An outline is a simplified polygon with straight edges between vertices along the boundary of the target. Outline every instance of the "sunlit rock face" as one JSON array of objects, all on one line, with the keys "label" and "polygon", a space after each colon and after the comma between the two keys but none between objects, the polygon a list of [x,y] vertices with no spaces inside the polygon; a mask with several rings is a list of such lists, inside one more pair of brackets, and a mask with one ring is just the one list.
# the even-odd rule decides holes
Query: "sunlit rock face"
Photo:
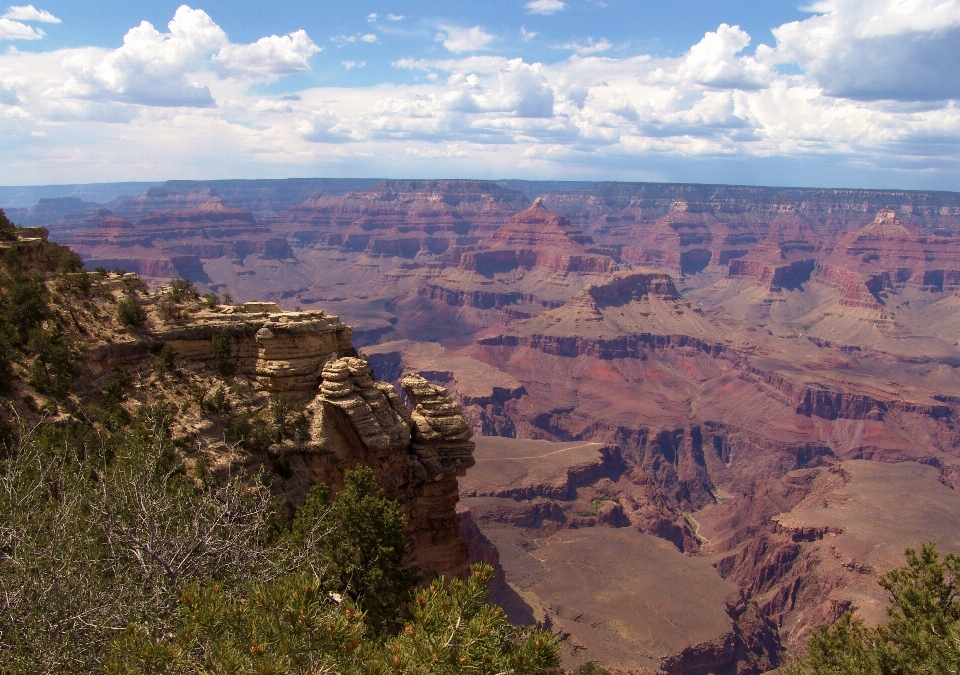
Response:
[{"label": "sunlit rock face", "polygon": [[[415,375],[403,379],[404,391],[414,407],[411,413],[392,384],[375,381],[367,358],[346,357],[330,360],[323,366],[319,393],[309,407],[312,417],[309,448],[298,460],[301,481],[314,482],[321,480],[334,488],[342,484],[344,471],[357,463],[373,467],[378,481],[390,497],[398,499],[408,520],[407,534],[412,544],[408,564],[428,578],[440,574],[449,578],[466,574],[468,545],[460,534],[456,506],[459,499],[457,478],[473,465],[470,424],[459,407],[443,389]],[[297,489],[296,479],[290,481],[292,491]]]}]

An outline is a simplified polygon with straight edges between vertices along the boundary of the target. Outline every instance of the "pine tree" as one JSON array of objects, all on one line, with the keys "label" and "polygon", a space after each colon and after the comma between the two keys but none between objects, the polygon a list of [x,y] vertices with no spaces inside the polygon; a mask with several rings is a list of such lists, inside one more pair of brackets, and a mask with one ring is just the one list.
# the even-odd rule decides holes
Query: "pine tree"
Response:
[{"label": "pine tree", "polygon": [[875,628],[867,628],[863,622],[848,612],[833,624],[819,627],[810,637],[807,644],[808,655],[785,670],[785,675],[909,675],[954,675],[960,671],[960,599],[956,585],[960,575],[960,557],[950,553],[941,560],[935,544],[927,543],[919,554],[909,547],[905,553],[907,564],[883,575],[878,582],[889,593],[891,603],[887,611],[891,618],[888,625]]},{"label": "pine tree", "polygon": [[545,630],[512,627],[502,608],[485,603],[488,585],[493,575],[493,567],[478,563],[472,568],[470,577],[465,580],[455,579],[445,585],[443,577],[436,580],[418,594],[411,606],[411,618],[400,633],[366,661],[367,671],[375,675],[458,675],[462,673],[489,675],[508,673],[515,675],[536,675],[554,671],[559,665],[559,647],[555,637]]},{"label": "pine tree", "polygon": [[359,466],[345,473],[345,487],[328,506],[325,489],[314,490],[305,506],[301,510],[294,525],[294,536],[302,539],[304,531],[326,518],[329,528],[318,544],[318,564],[324,565],[325,587],[332,592],[343,593],[364,612],[368,629],[373,634],[382,634],[398,626],[401,605],[410,599],[416,577],[404,567],[403,561],[408,546],[402,531],[406,522],[396,502],[385,497],[369,467]]}]

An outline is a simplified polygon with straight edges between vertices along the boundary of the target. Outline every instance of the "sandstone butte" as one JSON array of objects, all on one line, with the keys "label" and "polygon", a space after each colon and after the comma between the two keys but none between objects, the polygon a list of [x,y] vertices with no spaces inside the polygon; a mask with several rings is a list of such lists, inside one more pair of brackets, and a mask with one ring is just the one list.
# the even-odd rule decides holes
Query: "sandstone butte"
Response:
[{"label": "sandstone butte", "polygon": [[[960,446],[960,194],[899,191],[817,190],[690,185],[440,181],[312,181],[177,182],[108,204],[44,203],[23,214],[75,247],[89,264],[133,270],[153,284],[184,274],[206,290],[304,312],[208,316],[211,328],[174,327],[164,339],[198,359],[214,330],[232,331],[243,370],[263,387],[310,399],[315,455],[296,456],[284,485],[293,500],[314,480],[335,480],[346,460],[325,449],[343,443],[373,457],[384,483],[412,509],[415,498],[432,507],[410,526],[444,533],[436,553],[420,553],[423,569],[462,569],[467,555],[499,564],[496,596],[516,620],[539,621],[558,630],[570,666],[593,660],[624,672],[753,673],[771,669],[817,625],[851,608],[873,623],[884,617],[876,575],[900,563],[903,548],[936,539],[943,550],[958,551]],[[383,383],[404,384],[412,371],[422,374],[416,393],[440,386],[462,406],[462,416],[429,425],[439,439],[399,408]],[[319,311],[334,312],[355,328],[339,347],[282,356],[294,326],[334,320]],[[475,432],[477,464],[462,479],[458,538],[455,475],[469,463],[465,423]],[[437,388],[420,410],[453,410]],[[356,362],[344,345],[351,340],[367,360]]]}]

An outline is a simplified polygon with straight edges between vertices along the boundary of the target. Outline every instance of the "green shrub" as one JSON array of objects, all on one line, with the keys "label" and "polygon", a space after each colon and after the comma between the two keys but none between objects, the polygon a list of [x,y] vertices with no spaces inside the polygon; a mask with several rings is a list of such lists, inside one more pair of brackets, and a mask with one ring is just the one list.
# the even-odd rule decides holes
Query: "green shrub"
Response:
[{"label": "green shrub", "polygon": [[326,593],[318,577],[308,572],[294,573],[266,583],[252,584],[244,594],[232,595],[220,584],[190,586],[181,594],[177,627],[168,638],[159,637],[150,626],[132,625],[113,642],[106,670],[112,675],[189,672],[270,674],[349,673],[376,675],[459,675],[466,672],[481,675],[539,675],[555,672],[560,660],[557,639],[547,631],[510,626],[501,608],[485,604],[484,599],[493,571],[489,565],[479,564],[472,568],[470,578],[445,584],[442,577],[417,594],[411,605],[411,620],[396,636],[372,641],[365,633],[366,616],[348,602]]},{"label": "green shrub", "polygon": [[[94,673],[102,670],[106,646],[127,624],[148,621],[165,634],[174,626],[177,591],[185,585],[213,581],[237,590],[256,577],[273,578],[278,573],[270,558],[275,515],[269,490],[238,475],[225,484],[200,487],[186,476],[162,426],[136,426],[133,431],[102,438],[85,429],[46,427],[17,444],[11,452],[0,456],[0,531],[3,537],[0,578],[5,600],[0,605],[0,631],[3,641],[0,671],[12,673]],[[168,417],[164,410],[152,406],[143,412],[142,422],[161,425]]]},{"label": "green shrub", "polygon": [[250,431],[243,440],[242,445],[248,452],[255,454],[261,454],[267,451],[270,446],[275,442],[275,431],[268,425],[258,422],[253,424]]},{"label": "green shrub", "polygon": [[88,296],[92,285],[92,281],[89,274],[83,268],[83,262],[79,255],[72,251],[68,251],[60,256],[57,266],[57,273],[56,290],[61,293],[68,292],[84,297]]},{"label": "green shrub", "polygon": [[[272,427],[261,420],[255,418],[247,411],[230,416],[224,430],[224,434],[227,441],[242,448],[251,454],[263,454],[275,441],[275,432]],[[219,389],[207,401],[206,405],[208,409],[215,410],[218,404],[216,398]],[[225,415],[230,412],[230,403],[226,402],[221,413]]]},{"label": "green shrub", "polygon": [[217,307],[219,303],[219,297],[214,293],[205,293],[202,297],[208,309],[213,309]]},{"label": "green shrub", "polygon": [[[249,414],[238,414],[230,417],[224,429],[225,440],[231,444],[242,445],[250,435],[252,430],[252,426]],[[208,400],[206,405],[212,407],[213,404]]]},{"label": "green shrub", "polygon": [[162,321],[169,323],[179,323],[185,320],[187,315],[183,308],[176,303],[168,296],[163,296],[158,304],[158,312]]},{"label": "green shrub", "polygon": [[12,349],[4,336],[0,333],[0,394],[5,393],[8,391],[13,380],[13,373],[12,366],[13,356]]},{"label": "green shrub", "polygon": [[269,404],[269,411],[275,438],[275,442],[281,442],[284,438],[288,436],[291,430],[290,425],[291,407],[289,401],[285,395],[281,393],[275,393],[270,395]]},{"label": "green shrub", "polygon": [[120,324],[129,328],[134,328],[142,326],[145,322],[147,318],[147,314],[135,297],[128,295],[118,303],[117,314],[117,319]]},{"label": "green shrub", "polygon": [[64,274],[77,273],[83,271],[84,267],[83,261],[77,253],[69,249],[61,255],[57,265],[57,269],[59,273]]},{"label": "green shrub", "polygon": [[180,278],[172,279],[169,285],[170,287],[169,296],[172,301],[176,303],[181,303],[187,301],[199,299],[199,293],[193,283],[186,279]]},{"label": "green shrub", "polygon": [[[226,389],[222,386],[219,386],[210,397],[202,401],[201,406],[205,409],[211,412],[223,415],[229,414],[231,408],[231,404],[227,397]],[[245,429],[244,433],[249,431]]]},{"label": "green shrub", "polygon": [[365,613],[368,629],[378,635],[391,632],[399,626],[401,604],[409,599],[416,577],[402,566],[407,544],[403,534],[405,519],[395,502],[386,498],[369,467],[361,466],[346,472],[346,486],[331,503],[326,488],[314,488],[297,514],[291,536],[293,542],[302,545],[310,540],[317,523],[332,522],[337,525],[319,541],[319,558],[325,566],[326,586],[329,591],[340,593],[347,597]]},{"label": "green shrub", "polygon": [[40,391],[58,398],[64,398],[69,391],[76,373],[78,355],[68,338],[60,331],[36,329],[31,332],[26,350],[35,356],[30,369],[30,384]]},{"label": "green shrub", "polygon": [[465,580],[453,579],[446,586],[442,578],[434,581],[425,589],[419,592],[410,604],[410,619],[399,633],[380,647],[367,648],[371,652],[364,660],[363,671],[375,675],[393,673],[408,675],[458,675],[462,673],[532,675],[556,672],[560,662],[557,638],[549,631],[511,626],[502,608],[485,603],[489,583],[493,576],[493,567],[478,563],[471,570],[471,575]]},{"label": "green shrub", "polygon": [[31,332],[39,328],[44,321],[51,316],[49,304],[49,293],[41,277],[29,275],[22,268],[17,259],[7,260],[8,279],[4,280],[4,287],[0,297],[0,329],[4,330],[13,346],[21,347],[26,343]]},{"label": "green shrub", "polygon": [[360,615],[348,607],[343,609],[324,592],[316,576],[301,572],[269,582],[252,584],[241,596],[230,594],[221,584],[189,585],[180,596],[177,628],[172,639],[157,638],[147,627],[131,624],[112,646],[106,670],[109,675],[131,675],[145,673],[179,673],[183,672],[271,674],[345,673],[357,663],[356,654],[361,644],[363,623]]},{"label": "green shrub", "polygon": [[163,374],[175,372],[176,368],[176,353],[172,346],[168,345],[164,345],[157,357],[154,364],[154,370],[159,374]]},{"label": "green shrub", "polygon": [[128,373],[122,371],[119,375],[108,381],[101,391],[98,402],[90,410],[93,417],[99,421],[107,428],[112,431],[118,431],[130,421],[130,416],[121,404],[127,399],[126,389],[132,384]]},{"label": "green shrub", "polygon": [[7,419],[0,417],[0,461],[6,460],[9,456],[11,449],[13,449],[17,438],[16,430],[13,424]]},{"label": "green shrub", "polygon": [[232,342],[229,334],[225,331],[220,331],[214,335],[212,339],[211,352],[215,372],[222,377],[228,377],[232,376],[235,370],[235,365],[231,359],[232,353]]},{"label": "green shrub", "polygon": [[2,209],[0,209],[0,240],[16,240],[16,227],[7,217]]},{"label": "green shrub", "polygon": [[[219,673],[335,673],[419,675],[454,675],[460,673],[534,675],[554,672],[560,661],[557,639],[548,631],[511,627],[502,609],[484,603],[493,568],[476,564],[467,580],[436,580],[414,596],[411,575],[402,569],[404,520],[395,503],[385,498],[368,467],[360,467],[346,474],[346,486],[331,503],[324,487],[313,488],[305,505],[298,510],[292,530],[279,546],[294,571],[238,589],[216,582],[189,585],[180,595],[175,623],[166,631],[154,622],[133,623],[113,642],[106,671],[113,674],[202,672]],[[400,608],[408,600],[409,613],[404,620]]]}]

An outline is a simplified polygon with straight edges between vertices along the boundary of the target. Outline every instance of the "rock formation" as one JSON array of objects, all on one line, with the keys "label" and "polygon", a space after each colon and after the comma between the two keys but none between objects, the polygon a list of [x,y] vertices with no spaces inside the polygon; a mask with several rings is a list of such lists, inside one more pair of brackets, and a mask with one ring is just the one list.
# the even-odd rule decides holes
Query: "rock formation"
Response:
[{"label": "rock formation", "polygon": [[617,266],[609,251],[605,252],[596,247],[592,239],[572,226],[568,219],[544,208],[541,201],[537,201],[533,206],[513,216],[507,224],[501,227],[488,239],[481,242],[476,251],[465,251],[460,257],[460,268],[488,275],[522,267],[526,268],[545,267],[555,272],[608,273],[616,270]]},{"label": "rock formation", "polygon": [[194,314],[187,323],[163,328],[155,332],[155,339],[170,346],[179,354],[187,358],[212,362],[212,337],[222,333],[230,337],[231,359],[239,373],[254,378],[269,392],[283,393],[296,401],[314,396],[321,378],[321,368],[328,359],[345,355],[353,350],[351,343],[351,329],[336,317],[318,311],[259,314],[233,311],[219,312],[210,311]]},{"label": "rock formation", "polygon": [[308,409],[311,414],[310,441],[303,452],[292,459],[296,469],[285,487],[294,500],[298,491],[319,480],[333,486],[342,484],[343,471],[359,462],[373,468],[379,482],[390,497],[398,499],[408,520],[407,535],[413,543],[409,560],[410,566],[428,578],[436,575],[461,576],[466,573],[468,544],[460,535],[456,506],[459,498],[457,480],[473,463],[470,424],[443,388],[427,383],[422,377],[411,375],[403,380],[404,390],[415,408],[409,412],[392,384],[375,381],[367,359],[361,356],[327,360],[323,367],[319,393]]},{"label": "rock formation", "polygon": [[88,230],[64,240],[86,260],[88,267],[120,268],[137,273],[146,280],[157,281],[179,276],[198,281],[209,281],[203,261],[215,259],[241,260],[252,255],[270,259],[286,259],[293,256],[285,238],[274,236],[268,228],[257,222],[250,212],[225,205],[219,197],[211,197],[207,200],[181,210],[158,212],[138,216],[124,217],[102,208],[86,218]]},{"label": "rock formation", "polygon": [[[265,406],[265,394],[282,394],[289,403],[305,402],[306,437],[294,444],[272,445],[265,451],[238,456],[230,446],[213,443],[207,453],[216,472],[228,470],[238,462],[252,470],[262,466],[272,472],[272,488],[291,505],[301,504],[312,485],[323,483],[335,491],[343,487],[345,471],[359,464],[369,465],[388,496],[397,500],[408,521],[406,532],[411,543],[407,564],[427,580],[437,575],[462,576],[467,572],[468,544],[459,534],[457,478],[474,464],[471,424],[444,388],[431,384],[418,375],[408,375],[401,383],[413,410],[409,411],[394,385],[376,381],[367,358],[357,355],[350,342],[351,329],[337,318],[318,311],[261,313],[270,303],[247,303],[241,307],[220,307],[210,310],[197,309],[174,325],[153,326],[97,348],[89,355],[94,377],[121,367],[138,368],[163,345],[172,348],[178,362],[208,376],[215,370],[214,341],[226,336],[232,349],[228,361],[235,367],[236,379],[229,388],[249,386],[244,397]],[[202,446],[203,423],[181,430],[195,435]],[[154,305],[162,300],[165,290],[150,298]]]}]

